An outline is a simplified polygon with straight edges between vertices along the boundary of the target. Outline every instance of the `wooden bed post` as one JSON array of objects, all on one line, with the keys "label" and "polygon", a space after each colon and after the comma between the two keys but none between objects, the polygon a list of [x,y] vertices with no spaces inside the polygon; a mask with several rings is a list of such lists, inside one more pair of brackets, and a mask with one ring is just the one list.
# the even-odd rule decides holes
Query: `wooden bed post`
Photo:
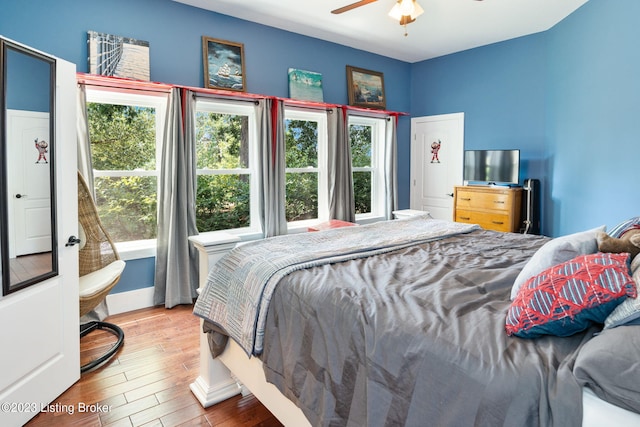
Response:
[{"label": "wooden bed post", "polygon": [[[200,333],[200,375],[189,387],[203,407],[207,407],[239,394],[243,388],[231,374],[228,368],[220,361],[212,358],[209,348],[206,334]],[[199,281],[201,288],[205,284],[210,267],[234,247],[240,241],[239,237],[225,233],[213,233],[194,236],[190,236],[189,239],[199,251]],[[199,326],[202,332],[202,319]]]}]

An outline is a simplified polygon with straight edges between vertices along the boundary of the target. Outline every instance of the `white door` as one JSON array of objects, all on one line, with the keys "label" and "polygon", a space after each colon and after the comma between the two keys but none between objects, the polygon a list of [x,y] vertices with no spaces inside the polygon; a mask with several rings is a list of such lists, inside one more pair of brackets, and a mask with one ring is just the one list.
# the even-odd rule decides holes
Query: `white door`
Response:
[{"label": "white door", "polygon": [[54,159],[56,178],[55,194],[58,266],[58,275],[48,279],[0,297],[0,341],[3,347],[0,354],[0,426],[20,426],[33,417],[76,381],[80,375],[79,338],[78,267],[78,246],[66,247],[65,243],[70,235],[77,235],[76,131],[75,78],[75,65],[61,60],[56,60],[57,81],[56,85]]},{"label": "white door", "polygon": [[7,119],[8,140],[7,149],[8,158],[7,169],[8,177],[9,229],[11,242],[9,248],[13,251],[8,255],[12,258],[17,256],[51,251],[51,225],[48,219],[50,215],[50,198],[49,177],[50,169],[48,144],[49,136],[49,113],[14,110],[7,110]]},{"label": "white door", "polygon": [[449,220],[453,220],[453,186],[462,184],[463,172],[464,130],[464,112],[451,114],[412,118],[411,123],[411,188],[410,201],[411,209],[430,211],[432,218]]}]

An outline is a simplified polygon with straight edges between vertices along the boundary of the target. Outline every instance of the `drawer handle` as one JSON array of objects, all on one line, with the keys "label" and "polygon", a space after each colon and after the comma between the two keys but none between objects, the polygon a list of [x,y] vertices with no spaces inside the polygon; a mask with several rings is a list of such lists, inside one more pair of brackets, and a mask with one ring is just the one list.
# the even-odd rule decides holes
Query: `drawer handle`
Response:
[{"label": "drawer handle", "polygon": [[461,215],[460,219],[465,220],[469,220],[472,218],[468,217],[462,217]]},{"label": "drawer handle", "polygon": [[501,221],[492,220],[492,223],[498,225],[500,225],[505,224],[503,223],[505,222]]},{"label": "drawer handle", "polygon": [[472,199],[470,198],[460,197],[460,200],[466,201],[470,201]]},{"label": "drawer handle", "polygon": [[499,204],[503,204],[506,202],[504,201],[495,200],[494,203]]}]

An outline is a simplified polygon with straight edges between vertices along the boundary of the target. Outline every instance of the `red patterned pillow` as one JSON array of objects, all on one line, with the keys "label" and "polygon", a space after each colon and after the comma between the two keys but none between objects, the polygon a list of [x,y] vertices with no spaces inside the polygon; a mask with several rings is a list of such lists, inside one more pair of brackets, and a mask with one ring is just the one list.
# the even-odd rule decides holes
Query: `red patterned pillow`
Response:
[{"label": "red patterned pillow", "polygon": [[531,278],[522,286],[508,311],[506,321],[506,334],[527,338],[537,337],[543,335],[568,336],[588,328],[593,322],[603,323],[606,317],[627,297],[636,297],[636,289],[633,280],[629,274],[629,254],[596,253],[577,257],[564,263],[552,267]]}]

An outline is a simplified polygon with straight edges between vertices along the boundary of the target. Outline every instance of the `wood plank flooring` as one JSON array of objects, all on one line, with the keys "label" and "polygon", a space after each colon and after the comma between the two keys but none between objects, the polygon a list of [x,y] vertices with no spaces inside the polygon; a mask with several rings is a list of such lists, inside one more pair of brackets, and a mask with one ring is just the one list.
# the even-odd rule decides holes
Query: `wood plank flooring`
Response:
[{"label": "wood plank flooring", "polygon": [[[192,314],[192,305],[183,305],[168,310],[162,307],[144,309],[112,316],[107,320],[120,326],[125,331],[125,343],[113,359],[95,370],[83,374],[80,380],[64,393],[49,406],[51,412],[42,412],[28,423],[28,427],[47,426],[216,426],[224,427],[249,426],[273,427],[282,425],[254,396],[237,396],[208,408],[204,409],[190,391],[189,384],[195,380],[199,373],[199,319]],[[85,363],[116,340],[113,335],[104,331],[95,331],[81,340],[81,363]],[[102,413],[95,409],[108,409]]]},{"label": "wood plank flooring", "polygon": [[36,276],[50,272],[52,269],[52,256],[51,252],[47,252],[38,254],[24,255],[9,259],[10,271],[10,283],[15,284],[32,278]]}]

